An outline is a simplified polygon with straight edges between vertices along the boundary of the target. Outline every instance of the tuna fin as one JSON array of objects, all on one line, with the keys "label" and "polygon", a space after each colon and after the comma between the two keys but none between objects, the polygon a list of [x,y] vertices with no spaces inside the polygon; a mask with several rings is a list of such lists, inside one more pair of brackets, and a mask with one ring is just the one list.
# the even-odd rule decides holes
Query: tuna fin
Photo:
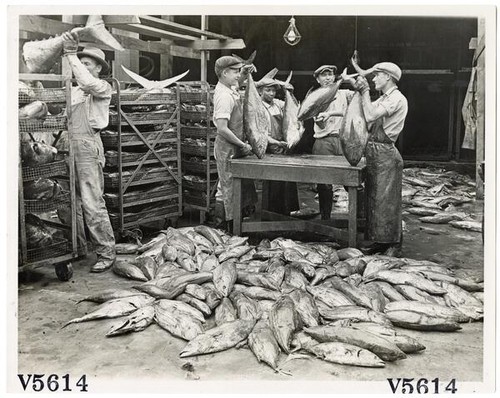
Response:
[{"label": "tuna fin", "polygon": [[120,51],[124,51],[124,49],[121,45],[112,35],[105,27],[104,22],[101,15],[89,15],[85,28],[81,30],[79,34],[80,38],[90,40],[98,43],[103,44],[115,50]]},{"label": "tuna fin", "polygon": [[255,59],[256,55],[256,51],[257,50],[253,51],[249,58],[246,60],[245,60],[239,56],[235,54],[232,54],[232,56],[238,59],[238,60],[246,65],[249,65],[253,63]]},{"label": "tuna fin", "polygon": [[277,68],[273,68],[272,70],[267,73],[267,74],[262,77],[262,79],[268,78],[273,79],[276,75],[278,71],[278,69]]},{"label": "tuna fin", "polygon": [[293,73],[293,71],[290,71],[290,73],[287,78],[285,82],[285,86],[289,84],[291,80]]},{"label": "tuna fin", "polygon": [[125,66],[121,65],[122,69],[135,81],[143,87],[147,89],[153,89],[164,88],[174,83],[182,78],[189,73],[189,70],[181,74],[171,78],[160,81],[149,80],[129,70]]},{"label": "tuna fin", "polygon": [[106,335],[106,337],[114,337],[121,334],[124,334],[130,331],[129,329],[131,325],[131,320],[129,319],[124,320],[120,325],[112,327]]}]

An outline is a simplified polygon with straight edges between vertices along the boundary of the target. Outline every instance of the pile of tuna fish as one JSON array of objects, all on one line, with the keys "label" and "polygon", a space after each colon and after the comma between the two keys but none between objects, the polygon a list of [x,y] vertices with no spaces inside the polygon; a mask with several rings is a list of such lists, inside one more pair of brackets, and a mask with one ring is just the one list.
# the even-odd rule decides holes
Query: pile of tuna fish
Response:
[{"label": "pile of tuna fish", "polygon": [[424,223],[443,224],[448,224],[456,228],[478,232],[482,231],[481,221],[476,220],[473,215],[460,210],[461,205],[475,201],[475,182],[469,177],[453,171],[444,171],[435,169],[417,168],[405,168],[403,176],[403,190],[402,194],[406,212],[419,216],[420,221]]},{"label": "pile of tuna fish", "polygon": [[102,303],[95,311],[70,321],[65,325],[97,319],[123,317],[106,335],[111,336],[140,331],[154,323],[187,343],[180,353],[181,358],[248,346],[259,361],[280,372],[280,355],[304,352],[333,363],[370,367],[383,367],[385,362],[405,358],[407,354],[426,349],[420,342],[396,330],[394,326],[416,330],[449,332],[461,329],[460,323],[481,320],[483,315],[482,282],[455,277],[447,267],[433,262],[391,257],[381,255],[365,256],[355,248],[340,249],[333,243],[306,243],[282,238],[263,240],[256,246],[248,244],[248,238],[227,235],[206,225],[176,229],[168,228],[143,246],[120,244],[117,249],[133,254],[120,255],[113,269],[116,274],[143,282],[129,289],[103,291],[80,300]]}]

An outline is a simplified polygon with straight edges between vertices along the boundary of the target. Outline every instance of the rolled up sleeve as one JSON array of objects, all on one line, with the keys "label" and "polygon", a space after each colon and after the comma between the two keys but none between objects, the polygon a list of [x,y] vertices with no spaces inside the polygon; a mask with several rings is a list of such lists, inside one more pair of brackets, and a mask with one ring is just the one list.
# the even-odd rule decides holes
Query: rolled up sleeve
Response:
[{"label": "rolled up sleeve", "polygon": [[234,106],[235,102],[231,95],[228,93],[220,93],[220,95],[215,96],[214,101],[214,111],[213,118],[214,120],[221,119],[225,119],[229,120]]}]

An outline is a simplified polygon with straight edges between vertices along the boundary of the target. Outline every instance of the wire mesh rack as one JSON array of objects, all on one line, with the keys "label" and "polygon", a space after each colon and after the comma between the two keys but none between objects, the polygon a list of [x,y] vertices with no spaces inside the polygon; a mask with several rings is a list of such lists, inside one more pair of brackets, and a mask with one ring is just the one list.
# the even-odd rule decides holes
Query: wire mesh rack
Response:
[{"label": "wire mesh rack", "polygon": [[69,192],[61,192],[56,196],[49,199],[43,200],[25,199],[25,210],[28,212],[49,212],[69,205],[71,197]]},{"label": "wire mesh rack", "polygon": [[52,131],[67,130],[67,117],[64,115],[48,115],[44,120],[40,119],[19,119],[19,132],[23,133],[36,132]]},{"label": "wire mesh rack", "polygon": [[33,262],[55,258],[63,255],[71,253],[71,245],[69,241],[65,239],[59,238],[54,238],[52,244],[45,246],[41,248],[28,248],[27,253],[27,261],[31,263]]},{"label": "wire mesh rack", "polygon": [[47,178],[53,176],[64,176],[68,175],[68,165],[66,159],[61,159],[53,162],[33,167],[26,166],[22,168],[22,173],[23,181],[28,181],[33,180],[39,178]]}]

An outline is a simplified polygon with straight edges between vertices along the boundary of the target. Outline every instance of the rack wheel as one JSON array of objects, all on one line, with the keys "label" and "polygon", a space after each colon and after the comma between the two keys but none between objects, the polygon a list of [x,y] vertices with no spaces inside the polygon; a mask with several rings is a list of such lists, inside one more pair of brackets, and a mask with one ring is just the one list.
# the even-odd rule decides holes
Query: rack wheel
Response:
[{"label": "rack wheel", "polygon": [[57,276],[60,281],[68,281],[72,278],[73,274],[73,268],[71,263],[61,263],[55,265],[55,271]]}]

